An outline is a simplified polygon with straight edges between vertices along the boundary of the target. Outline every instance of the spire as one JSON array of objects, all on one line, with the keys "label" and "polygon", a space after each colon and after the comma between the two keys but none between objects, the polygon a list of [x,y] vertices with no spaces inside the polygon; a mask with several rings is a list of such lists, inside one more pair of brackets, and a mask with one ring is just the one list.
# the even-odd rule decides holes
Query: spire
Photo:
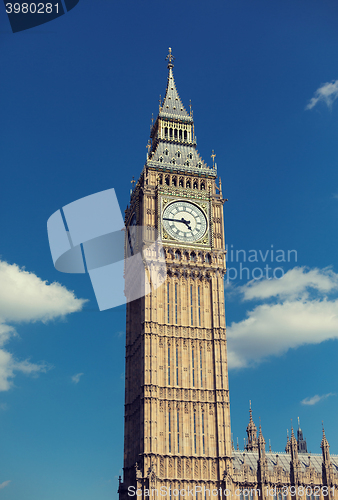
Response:
[{"label": "spire", "polygon": [[265,441],[262,433],[261,424],[259,425],[258,446],[258,452],[259,456],[258,463],[258,479],[260,483],[265,483],[266,481],[266,477],[268,469],[267,466],[267,461],[265,453]]},{"label": "spire", "polygon": [[323,434],[321,444],[323,458],[322,469],[322,474],[323,484],[327,486],[332,486],[333,482],[333,468],[331,462],[329,448],[329,444],[327,439],[325,433],[323,422],[322,423],[322,430]]},{"label": "spire", "polygon": [[323,435],[322,437],[321,446],[323,457],[324,462],[329,462],[330,460],[329,447],[330,447],[327,439],[325,433],[323,422],[322,423],[322,431]]},{"label": "spire", "polygon": [[169,53],[165,59],[169,61],[167,66],[169,71],[168,75],[168,79],[166,93],[163,104],[160,108],[159,116],[161,117],[179,119],[184,119],[184,120],[192,123],[193,119],[185,109],[177,91],[174,79],[173,72],[173,60],[175,59],[172,54],[170,46],[169,48]]},{"label": "spire", "polygon": [[285,449],[286,453],[290,453],[290,445],[289,432],[287,428],[287,441]]},{"label": "spire", "polygon": [[255,451],[258,449],[257,434],[257,429],[254,423],[252,416],[251,401],[249,401],[249,423],[246,430],[247,434],[247,444],[244,448],[248,451]]},{"label": "spire", "polygon": [[306,439],[304,439],[302,430],[300,426],[300,420],[298,416],[298,423],[297,436],[298,452],[301,453],[307,453],[307,446]]},{"label": "spire", "polygon": [[262,433],[261,425],[260,423],[259,428],[258,442],[259,458],[261,459],[265,459],[265,440]]},{"label": "spire", "polygon": [[146,166],[158,168],[162,171],[167,169],[179,171],[189,171],[191,174],[200,176],[205,175],[216,177],[217,173],[217,167],[215,163],[211,168],[203,161],[197,150],[192,112],[189,114],[184,107],[176,88],[173,74],[174,58],[170,47],[169,52],[166,59],[168,63],[168,71],[167,86],[164,101],[160,95],[159,104],[159,112],[157,117],[152,126],[150,134],[151,144],[147,157]]},{"label": "spire", "polygon": [[294,430],[292,425],[291,428],[291,435],[290,444],[291,460],[298,460],[298,444],[294,434]]}]

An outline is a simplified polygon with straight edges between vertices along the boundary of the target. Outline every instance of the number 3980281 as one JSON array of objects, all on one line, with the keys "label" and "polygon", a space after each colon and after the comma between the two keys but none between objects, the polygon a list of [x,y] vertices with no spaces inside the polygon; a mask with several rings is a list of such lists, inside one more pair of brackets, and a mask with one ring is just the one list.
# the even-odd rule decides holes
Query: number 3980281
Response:
[{"label": "number 3980281", "polygon": [[20,13],[24,14],[28,13],[35,14],[35,13],[40,14],[49,14],[54,12],[58,14],[59,7],[58,3],[54,4],[50,3],[40,3],[36,4],[36,3],[31,2],[29,3],[21,3],[23,4],[15,3],[6,3],[6,11],[8,14],[15,13]]}]

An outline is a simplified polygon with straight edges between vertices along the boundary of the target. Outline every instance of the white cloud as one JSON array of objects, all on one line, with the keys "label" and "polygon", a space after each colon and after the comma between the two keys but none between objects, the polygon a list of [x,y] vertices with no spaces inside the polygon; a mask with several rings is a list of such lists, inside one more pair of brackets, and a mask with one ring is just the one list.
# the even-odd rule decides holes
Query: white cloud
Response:
[{"label": "white cloud", "polygon": [[77,374],[76,374],[71,377],[72,381],[74,384],[78,384],[80,380],[81,376],[85,375],[83,374],[85,373],[79,373]]},{"label": "white cloud", "polygon": [[304,110],[310,110],[319,102],[323,102],[327,105],[330,110],[333,103],[338,97],[338,80],[334,80],[331,82],[327,82],[317,89],[314,95]]},{"label": "white cloud", "polygon": [[334,393],[327,393],[329,394],[321,395],[322,396],[317,395],[303,399],[301,402],[302,405],[314,405],[318,403],[318,402],[331,396],[337,395]]},{"label": "white cloud", "polygon": [[[295,348],[307,344],[317,344],[330,339],[338,339],[338,299],[328,300],[328,294],[336,290],[338,286],[338,275],[329,269],[308,271],[304,268],[296,268],[287,272],[281,280],[267,280],[252,282],[239,288],[244,300],[265,300],[269,299],[269,303],[265,303],[255,306],[252,310],[248,311],[245,319],[237,323],[232,323],[228,329],[228,360],[230,368],[243,368],[257,365],[270,356],[280,356],[291,348]],[[316,298],[311,297],[316,292]]]},{"label": "white cloud", "polygon": [[34,274],[19,268],[16,264],[11,265],[0,260],[0,317],[3,322],[31,322],[40,321],[45,322],[49,320],[65,316],[70,313],[81,310],[85,300],[76,298],[74,294],[58,283],[49,284]]},{"label": "white cloud", "polygon": [[9,485],[9,484],[11,481],[12,480],[7,480],[0,484],[0,489],[2,489]]},{"label": "white cloud", "polygon": [[281,279],[259,280],[253,280],[243,286],[238,288],[238,292],[242,293],[244,300],[263,299],[274,297],[281,299],[294,299],[301,298],[305,299],[309,296],[309,292],[314,290],[326,294],[338,289],[338,275],[328,268],[321,270],[317,268],[309,270],[305,267],[295,267],[287,272]]},{"label": "white cloud", "polygon": [[28,360],[18,360],[7,350],[3,348],[17,333],[13,325],[23,323],[40,321],[44,322],[63,317],[72,312],[80,311],[86,301],[82,299],[77,299],[73,293],[58,283],[49,284],[32,273],[20,268],[16,264],[11,265],[4,261],[0,261],[0,378],[0,391],[6,391],[11,387],[16,373],[20,372],[24,374],[36,376],[47,371],[51,367],[44,363],[33,363]]}]

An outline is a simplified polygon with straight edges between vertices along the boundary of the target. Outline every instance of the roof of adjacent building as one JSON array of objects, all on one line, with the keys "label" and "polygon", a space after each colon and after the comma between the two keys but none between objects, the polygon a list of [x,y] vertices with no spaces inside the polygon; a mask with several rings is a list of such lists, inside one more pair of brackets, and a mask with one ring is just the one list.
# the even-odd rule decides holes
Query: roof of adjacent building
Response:
[{"label": "roof of adjacent building", "polygon": [[[232,452],[234,469],[239,472],[244,463],[253,471],[257,471],[258,452],[254,451],[249,451],[235,450]],[[290,470],[291,454],[283,452],[278,453],[272,452],[266,452],[265,455],[267,460],[268,470],[272,472],[276,466],[282,467],[282,469],[288,474]],[[298,457],[303,472],[312,467],[317,472],[321,474],[322,472],[322,468],[323,458],[321,453],[317,454],[307,453],[309,454],[299,454]],[[331,462],[335,471],[338,471],[338,455],[330,455]]]}]

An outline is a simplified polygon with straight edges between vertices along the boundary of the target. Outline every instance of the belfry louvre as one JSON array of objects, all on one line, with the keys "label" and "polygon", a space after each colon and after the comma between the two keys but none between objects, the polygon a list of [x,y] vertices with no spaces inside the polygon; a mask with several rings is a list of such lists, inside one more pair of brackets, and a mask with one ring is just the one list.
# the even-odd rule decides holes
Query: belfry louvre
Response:
[{"label": "belfry louvre", "polygon": [[292,428],[284,453],[266,451],[261,426],[258,435],[250,409],[245,450],[235,449],[231,437],[224,293],[224,277],[226,270],[222,186],[212,154],[212,165],[208,166],[197,152],[192,111],[186,111],[177,91],[173,74],[173,56],[169,48],[168,61],[168,78],[165,96],[151,130],[147,159],[139,179],[132,189],[130,203],[126,210],[125,223],[127,227],[138,226],[156,230],[161,237],[165,254],[167,273],[164,284],[144,297],[127,304],[124,453],[124,473],[119,485],[119,499],[125,500],[131,497],[193,498],[203,500],[212,497],[258,500],[273,497],[279,500],[291,500],[299,497],[309,500],[335,499],[338,480],[338,457],[330,456],[329,445],[323,429],[322,454],[309,455],[299,426],[296,439]]}]

